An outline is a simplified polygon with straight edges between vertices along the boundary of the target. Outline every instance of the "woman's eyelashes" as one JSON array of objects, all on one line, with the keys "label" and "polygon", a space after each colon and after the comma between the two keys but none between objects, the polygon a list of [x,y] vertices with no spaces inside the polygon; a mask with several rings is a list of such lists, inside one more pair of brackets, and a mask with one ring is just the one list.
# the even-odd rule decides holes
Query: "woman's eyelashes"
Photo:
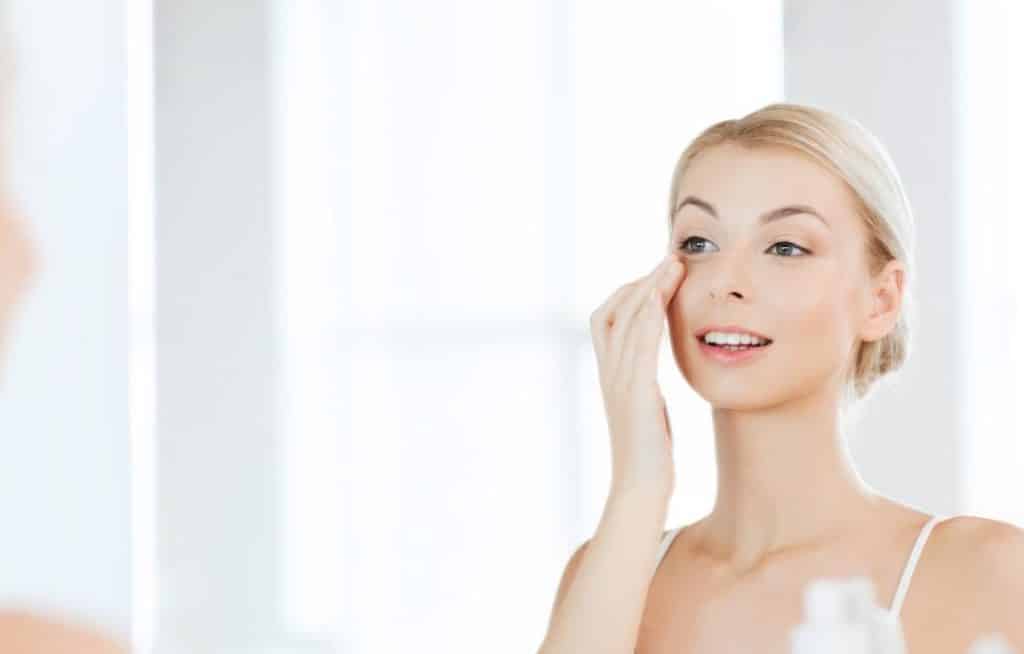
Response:
[{"label": "woman's eyelashes", "polygon": [[[786,250],[775,250],[776,253],[783,252],[792,252],[798,250],[804,253],[799,255],[783,254],[777,254],[784,258],[797,258],[809,255],[811,251],[790,241],[777,241],[766,251],[771,251],[777,246],[787,246]],[[687,248],[686,245],[694,240],[706,243],[712,242],[699,236],[692,236],[678,242],[678,249],[688,254],[698,254],[705,253],[706,250],[695,251]]]}]

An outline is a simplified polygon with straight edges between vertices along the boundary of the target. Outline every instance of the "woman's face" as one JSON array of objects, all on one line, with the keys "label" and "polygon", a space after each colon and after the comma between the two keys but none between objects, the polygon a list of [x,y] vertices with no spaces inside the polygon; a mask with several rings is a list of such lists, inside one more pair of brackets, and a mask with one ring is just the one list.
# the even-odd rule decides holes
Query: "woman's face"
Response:
[{"label": "woman's face", "polygon": [[[669,334],[676,363],[693,389],[716,408],[748,409],[773,405],[822,390],[823,385],[832,385],[838,395],[844,366],[851,360],[858,338],[873,340],[865,318],[874,310],[872,284],[867,268],[862,224],[844,184],[806,156],[778,147],[751,149],[724,143],[700,153],[685,174],[673,206],[695,197],[674,214],[670,247],[686,265],[686,276],[668,305]],[[742,363],[723,363],[704,353],[695,333],[709,325],[737,325],[769,337],[773,342]],[[805,205],[822,217],[794,210],[773,221],[761,222],[761,215],[792,205]]]}]

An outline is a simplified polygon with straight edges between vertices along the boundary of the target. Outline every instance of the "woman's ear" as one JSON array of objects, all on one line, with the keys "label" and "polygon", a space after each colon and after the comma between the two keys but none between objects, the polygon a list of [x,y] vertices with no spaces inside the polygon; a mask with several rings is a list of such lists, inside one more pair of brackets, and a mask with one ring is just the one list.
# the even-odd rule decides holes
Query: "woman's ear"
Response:
[{"label": "woman's ear", "polygon": [[899,320],[905,282],[905,268],[901,261],[893,259],[889,261],[883,269],[872,279],[866,314],[862,318],[861,328],[859,334],[861,339],[867,342],[878,340],[889,334]]}]

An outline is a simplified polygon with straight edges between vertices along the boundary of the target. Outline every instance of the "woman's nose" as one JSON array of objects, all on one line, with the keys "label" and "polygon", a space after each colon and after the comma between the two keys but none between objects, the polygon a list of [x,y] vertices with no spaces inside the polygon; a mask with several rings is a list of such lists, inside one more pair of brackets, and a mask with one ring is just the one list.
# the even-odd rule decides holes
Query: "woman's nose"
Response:
[{"label": "woman's nose", "polygon": [[724,255],[716,252],[716,261],[712,264],[713,269],[709,283],[710,294],[717,298],[729,295],[742,299],[749,295],[752,282],[752,277],[750,269],[750,263],[742,252],[729,255]]}]

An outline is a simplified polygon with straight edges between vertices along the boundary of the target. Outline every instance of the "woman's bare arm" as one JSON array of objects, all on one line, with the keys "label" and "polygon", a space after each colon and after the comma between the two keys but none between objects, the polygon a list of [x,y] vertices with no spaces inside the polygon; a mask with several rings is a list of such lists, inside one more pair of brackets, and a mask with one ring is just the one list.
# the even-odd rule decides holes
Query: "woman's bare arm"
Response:
[{"label": "woman's bare arm", "polygon": [[650,584],[656,567],[657,551],[675,481],[671,428],[665,403],[657,379],[658,353],[666,319],[666,298],[672,298],[682,282],[686,268],[671,251],[648,275],[617,288],[591,316],[590,323],[612,449],[612,485],[594,536],[573,554],[563,573],[540,654],[633,654]]},{"label": "woman's bare arm", "polygon": [[594,536],[575,551],[566,566],[555,599],[546,636],[538,654],[586,653],[590,654],[630,654],[634,652],[649,586],[656,567],[657,549],[663,532],[671,490],[652,487],[631,489],[610,494]]}]

